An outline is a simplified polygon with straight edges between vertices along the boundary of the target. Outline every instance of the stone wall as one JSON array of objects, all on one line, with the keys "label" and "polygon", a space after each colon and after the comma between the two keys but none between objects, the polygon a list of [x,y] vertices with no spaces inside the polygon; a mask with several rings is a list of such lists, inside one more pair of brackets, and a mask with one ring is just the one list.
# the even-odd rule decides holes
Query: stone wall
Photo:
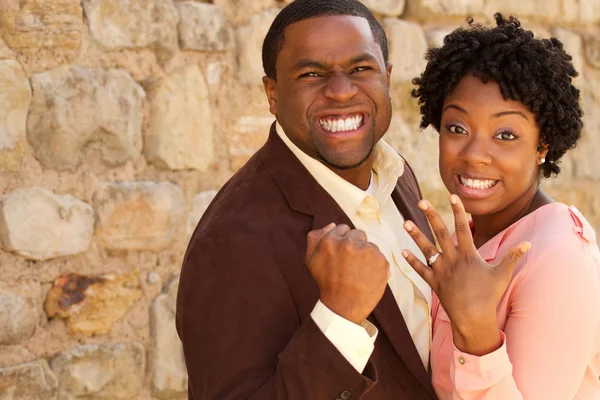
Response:
[{"label": "stone wall", "polygon": [[[185,397],[186,377],[180,345],[174,329],[174,305],[178,273],[189,235],[215,192],[264,141],[272,119],[262,92],[260,46],[264,35],[283,0],[216,0],[212,2],[159,0],[0,0],[0,399],[172,399]],[[409,95],[410,81],[425,66],[421,55],[470,14],[488,23],[494,11],[514,12],[539,36],[556,35],[564,41],[582,75],[576,82],[582,89],[587,128],[583,141],[565,161],[563,175],[545,184],[556,198],[576,205],[600,231],[600,171],[597,154],[600,150],[600,0],[364,0],[381,19],[389,35],[394,73],[394,119],[387,140],[407,157],[420,176],[425,195],[446,210],[446,194],[437,174],[437,133],[418,130],[417,107]]]}]

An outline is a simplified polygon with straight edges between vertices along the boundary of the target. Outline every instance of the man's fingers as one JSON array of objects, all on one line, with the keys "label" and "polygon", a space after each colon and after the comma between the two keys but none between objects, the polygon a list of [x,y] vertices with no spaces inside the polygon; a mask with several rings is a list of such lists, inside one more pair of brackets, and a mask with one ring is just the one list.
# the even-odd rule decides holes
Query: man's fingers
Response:
[{"label": "man's fingers", "polygon": [[323,236],[330,232],[336,227],[336,223],[331,223],[323,228],[309,232],[307,236],[307,241],[306,264],[313,255],[320,240]]},{"label": "man's fingers", "polygon": [[403,250],[402,253],[403,256],[406,260],[412,267],[426,282],[430,287],[434,288],[434,276],[435,272],[430,268],[424,264],[411,252],[407,250]]},{"label": "man's fingers", "polygon": [[504,257],[500,264],[499,264],[494,268],[497,272],[502,274],[504,278],[511,280],[514,269],[523,255],[524,255],[530,250],[531,246],[531,242],[522,242],[511,249]]},{"label": "man's fingers", "polygon": [[429,201],[421,200],[418,205],[422,212],[424,213],[430,224],[434,234],[443,252],[450,255],[454,249],[454,245],[449,232],[443,220],[437,211]]},{"label": "man's fingers", "polygon": [[437,248],[419,229],[412,221],[406,221],[404,225],[405,230],[406,230],[415,242],[427,260],[435,254],[439,252]]},{"label": "man's fingers", "polygon": [[355,241],[365,242],[368,240],[365,232],[361,230],[355,229],[353,229],[344,235],[345,238],[348,239]]}]

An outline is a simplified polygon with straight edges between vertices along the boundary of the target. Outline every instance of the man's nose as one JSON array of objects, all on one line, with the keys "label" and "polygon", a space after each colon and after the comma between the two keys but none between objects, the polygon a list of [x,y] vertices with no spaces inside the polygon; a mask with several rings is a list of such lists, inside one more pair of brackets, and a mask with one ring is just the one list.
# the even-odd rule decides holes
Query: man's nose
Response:
[{"label": "man's nose", "polygon": [[470,164],[475,165],[490,164],[492,160],[491,153],[489,147],[488,139],[485,134],[481,133],[482,134],[473,134],[469,139],[466,145],[463,149],[461,153],[462,158]]},{"label": "man's nose", "polygon": [[328,77],[326,85],[324,89],[323,95],[327,98],[336,102],[343,103],[348,101],[357,94],[358,90],[357,86],[353,83],[351,78],[345,72],[337,72],[332,74]]}]

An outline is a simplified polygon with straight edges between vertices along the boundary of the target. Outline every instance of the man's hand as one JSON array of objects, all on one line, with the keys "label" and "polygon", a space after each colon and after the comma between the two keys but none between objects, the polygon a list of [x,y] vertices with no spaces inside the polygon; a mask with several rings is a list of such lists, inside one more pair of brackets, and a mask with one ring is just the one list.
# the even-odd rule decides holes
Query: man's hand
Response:
[{"label": "man's hand", "polygon": [[339,225],[331,224],[324,228],[310,232],[307,237],[307,246],[306,263],[320,290],[320,299],[322,303],[335,313],[344,318],[357,324],[361,324],[373,310],[383,296],[390,274],[389,264],[377,246],[367,241],[367,236],[363,231],[350,229],[347,225]]}]

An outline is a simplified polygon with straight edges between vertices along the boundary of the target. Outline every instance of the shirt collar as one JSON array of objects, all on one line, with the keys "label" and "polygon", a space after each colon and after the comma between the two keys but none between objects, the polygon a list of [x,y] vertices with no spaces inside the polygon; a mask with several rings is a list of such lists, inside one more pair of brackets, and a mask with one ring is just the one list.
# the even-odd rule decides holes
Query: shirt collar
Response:
[{"label": "shirt collar", "polygon": [[[361,205],[368,197],[373,198],[368,193],[346,181],[321,162],[309,156],[301,150],[287,137],[282,128],[277,121],[276,130],[278,135],[314,178],[332,197],[348,217],[355,215]],[[385,205],[396,185],[398,178],[404,173],[404,159],[390,146],[381,139],[375,146],[373,151],[375,156],[373,168],[372,180],[376,178],[375,197],[380,207]]]}]

